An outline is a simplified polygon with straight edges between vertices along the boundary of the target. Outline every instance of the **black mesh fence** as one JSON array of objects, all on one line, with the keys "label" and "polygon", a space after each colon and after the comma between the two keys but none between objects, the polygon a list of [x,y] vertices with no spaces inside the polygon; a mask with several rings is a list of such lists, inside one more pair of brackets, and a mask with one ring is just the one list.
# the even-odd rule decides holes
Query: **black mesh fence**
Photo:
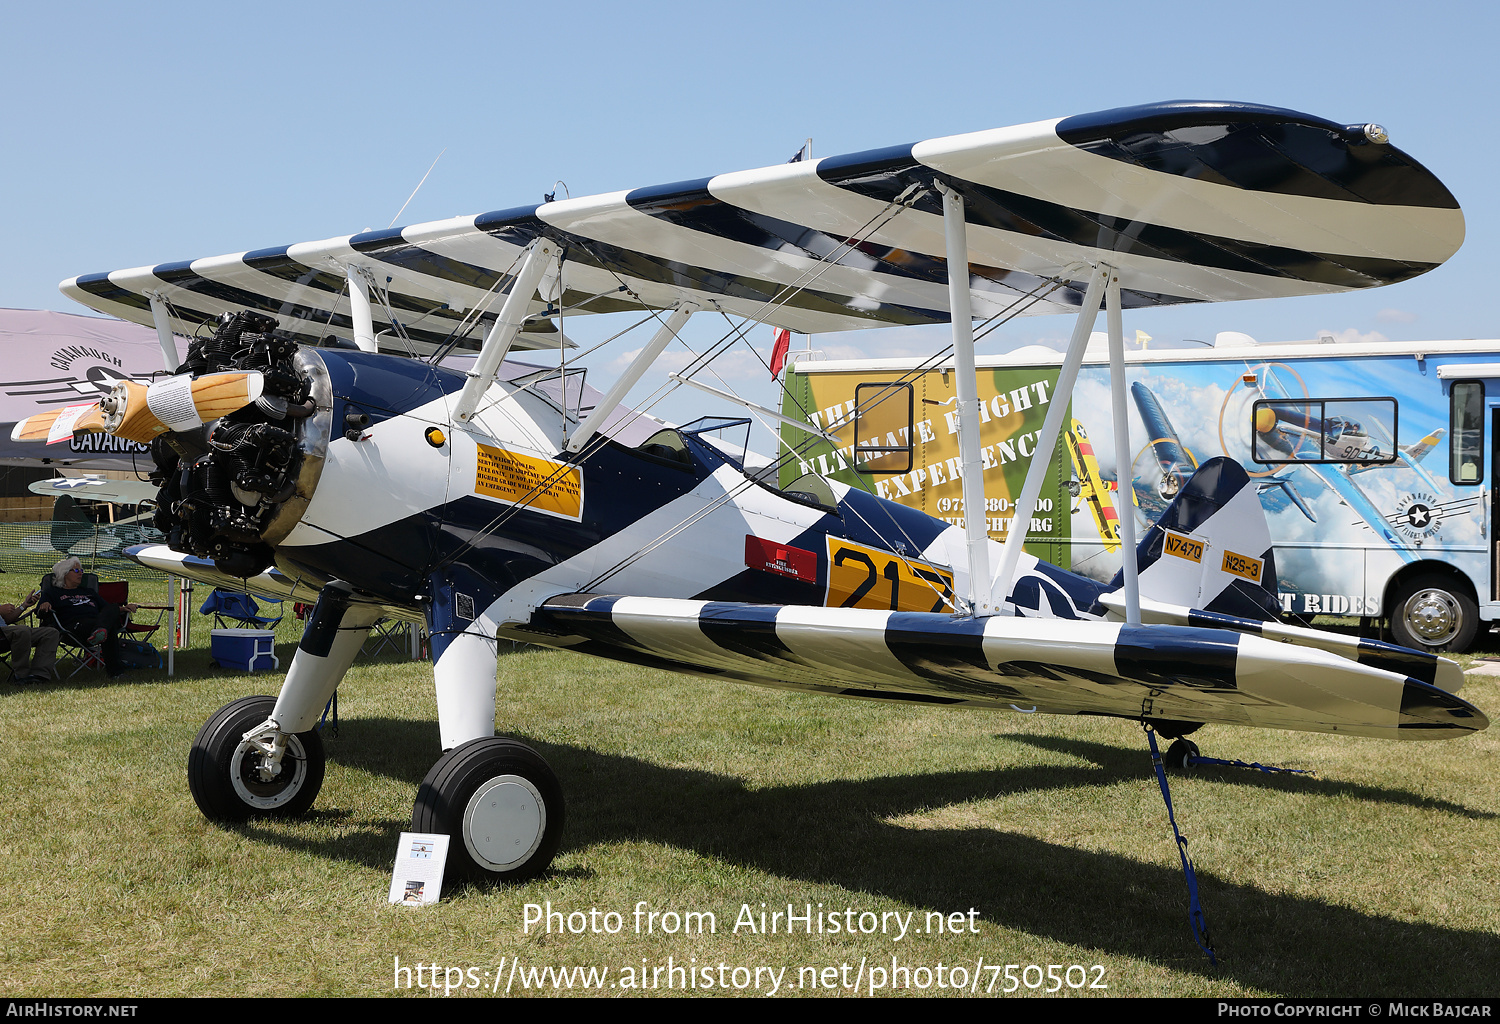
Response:
[{"label": "black mesh fence", "polygon": [[0,523],[0,567],[5,573],[39,580],[61,559],[69,555],[79,557],[84,571],[113,579],[160,579],[160,572],[142,566],[125,556],[125,549],[139,544],[164,542],[162,535],[150,527],[137,524],[94,524],[83,522],[53,520],[16,523]]}]

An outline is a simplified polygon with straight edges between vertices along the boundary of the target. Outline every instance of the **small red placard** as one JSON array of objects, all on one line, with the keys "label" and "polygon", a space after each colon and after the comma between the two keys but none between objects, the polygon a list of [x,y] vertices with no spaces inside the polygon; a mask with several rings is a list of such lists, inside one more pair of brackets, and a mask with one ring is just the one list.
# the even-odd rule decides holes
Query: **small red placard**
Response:
[{"label": "small red placard", "polygon": [[747,535],[745,546],[745,564],[750,568],[802,580],[817,582],[817,556],[815,552]]}]

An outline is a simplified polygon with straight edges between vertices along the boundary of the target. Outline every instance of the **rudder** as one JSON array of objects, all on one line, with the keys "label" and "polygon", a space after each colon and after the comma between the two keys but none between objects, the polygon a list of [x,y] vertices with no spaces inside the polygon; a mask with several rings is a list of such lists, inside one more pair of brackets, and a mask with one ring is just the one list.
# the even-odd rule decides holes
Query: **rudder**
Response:
[{"label": "rudder", "polygon": [[[1186,483],[1156,523],[1149,528],[1136,550],[1141,598],[1264,621],[1281,617],[1274,554],[1258,493],[1241,464],[1224,456],[1206,461]],[[1122,573],[1114,578],[1117,586],[1123,583]]]}]

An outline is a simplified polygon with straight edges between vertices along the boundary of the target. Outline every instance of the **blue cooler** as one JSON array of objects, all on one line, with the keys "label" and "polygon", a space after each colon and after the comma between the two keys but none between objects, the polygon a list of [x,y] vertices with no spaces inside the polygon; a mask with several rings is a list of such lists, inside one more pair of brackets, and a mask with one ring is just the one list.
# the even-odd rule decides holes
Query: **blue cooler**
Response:
[{"label": "blue cooler", "polygon": [[279,661],[274,654],[274,631],[240,628],[211,630],[211,653],[213,660],[222,666],[249,671],[279,668]]}]

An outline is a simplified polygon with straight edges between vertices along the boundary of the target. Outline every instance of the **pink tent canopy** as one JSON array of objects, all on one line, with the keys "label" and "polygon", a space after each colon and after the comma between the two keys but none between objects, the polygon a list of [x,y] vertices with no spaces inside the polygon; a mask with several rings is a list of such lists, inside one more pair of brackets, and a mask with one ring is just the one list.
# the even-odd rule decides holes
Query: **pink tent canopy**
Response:
[{"label": "pink tent canopy", "polygon": [[56,406],[90,403],[109,392],[119,378],[146,378],[164,369],[162,352],[154,329],[115,319],[39,310],[0,309],[0,464],[65,466],[95,470],[138,468],[143,475],[153,466],[147,447],[99,433],[43,445],[10,441],[10,429],[19,419]]}]

